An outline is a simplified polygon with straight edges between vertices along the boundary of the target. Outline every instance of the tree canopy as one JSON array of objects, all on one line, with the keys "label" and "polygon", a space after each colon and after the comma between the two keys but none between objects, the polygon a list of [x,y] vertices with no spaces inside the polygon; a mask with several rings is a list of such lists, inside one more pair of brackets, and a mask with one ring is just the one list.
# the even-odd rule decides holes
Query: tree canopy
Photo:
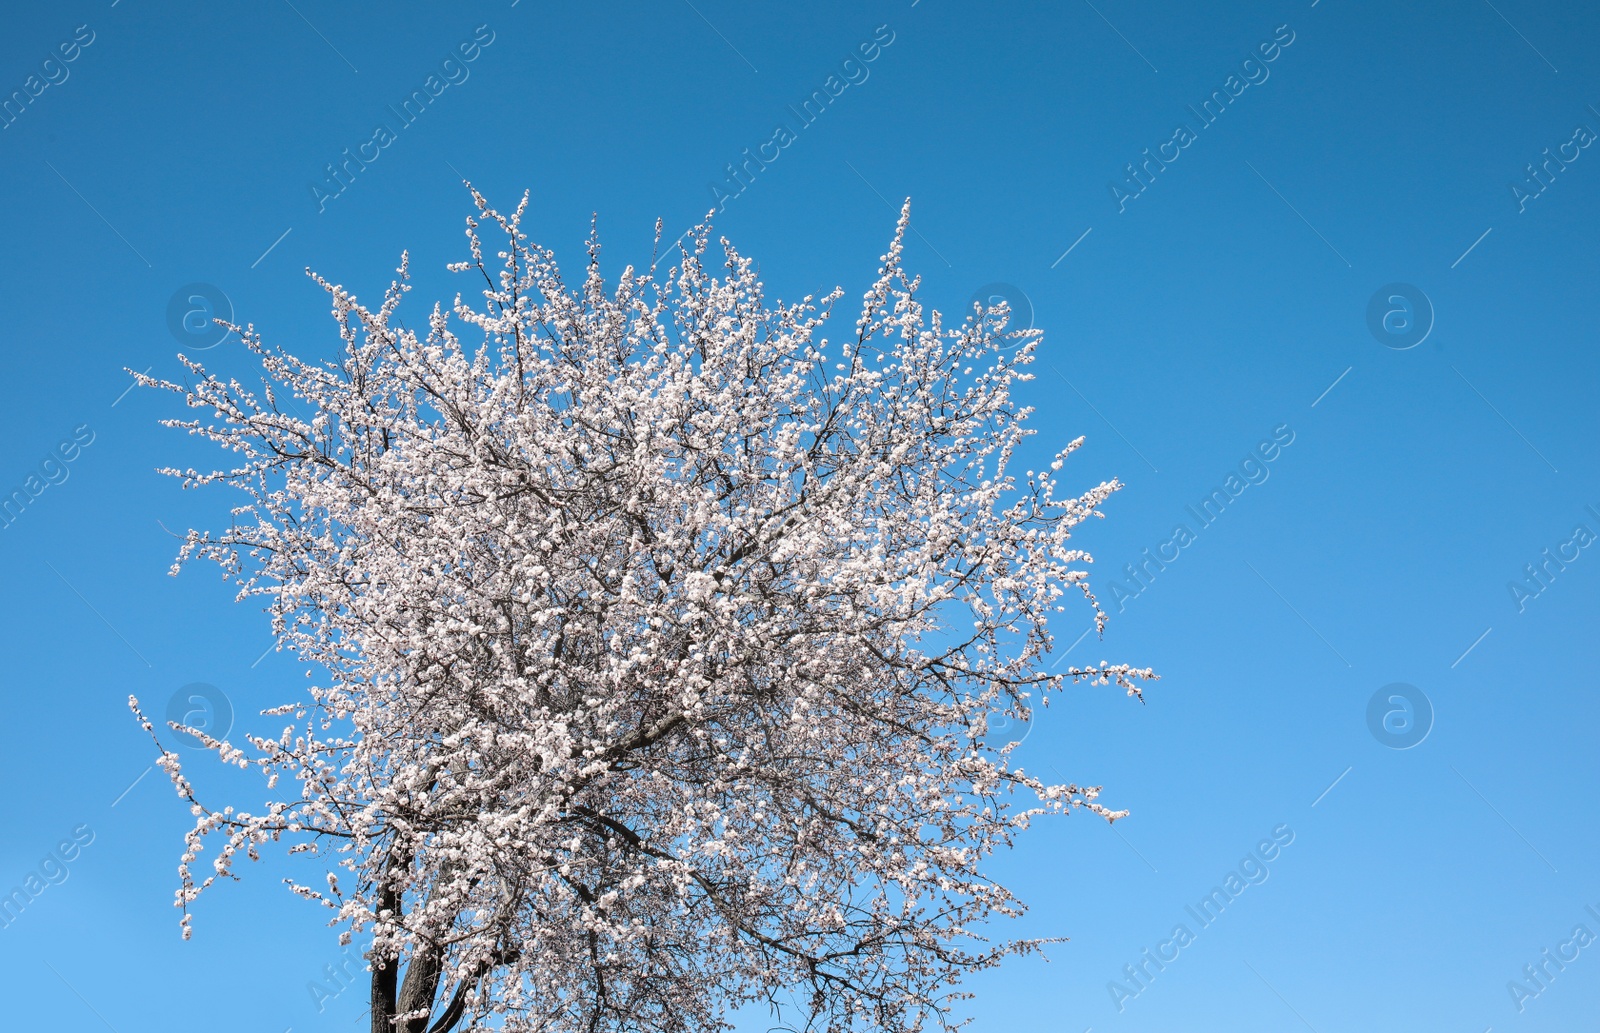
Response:
[{"label": "tree canopy", "polygon": [[165,747],[160,762],[196,816],[179,869],[186,936],[194,898],[268,843],[311,858],[320,875],[296,885],[372,964],[372,1030],[693,1031],[724,1028],[729,1009],[757,1000],[784,1004],[786,1023],[825,1030],[950,1028],[960,977],[1041,942],[985,939],[984,920],[1021,913],[1021,902],[982,872],[982,861],[1040,815],[1084,810],[1114,821],[1095,787],[1041,782],[983,733],[993,714],[1020,716],[1069,682],[1116,684],[1134,696],[1152,672],[1125,665],[1049,668],[1054,625],[1071,603],[1105,624],[1071,534],[1119,485],[1062,494],[1056,476],[1080,437],[1035,470],[1018,469],[1032,411],[1012,400],[1039,340],[977,310],[952,327],[922,304],[901,260],[908,205],[849,333],[824,336],[843,291],[770,306],[752,262],[700,227],[662,279],[630,267],[608,287],[592,235],[585,277],[572,286],[521,227],[528,199],[505,215],[473,190],[469,259],[451,268],[483,279],[482,302],[434,306],[420,334],[399,322],[408,260],[375,308],[320,276],[344,343],[338,362],[305,362],[236,327],[265,372],[257,389],[185,359],[188,381],[140,380],[178,392],[200,417],[172,421],[232,454],[225,470],[168,470],[190,486],[226,483],[246,494],[226,532],[189,532],[178,562],[207,557],[270,610],[277,641],[308,668],[309,686],[268,713],[287,719],[279,735],[206,742],[223,761],[264,776],[266,802],[248,810],[212,805]]}]

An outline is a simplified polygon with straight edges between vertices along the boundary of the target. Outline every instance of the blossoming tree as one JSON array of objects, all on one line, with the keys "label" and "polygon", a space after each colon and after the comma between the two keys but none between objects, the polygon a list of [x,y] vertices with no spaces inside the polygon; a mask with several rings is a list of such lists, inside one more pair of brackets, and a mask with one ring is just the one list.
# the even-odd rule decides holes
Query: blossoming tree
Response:
[{"label": "blossoming tree", "polygon": [[1019,769],[985,731],[991,715],[1019,716],[1066,682],[1117,684],[1133,695],[1152,672],[1118,664],[1050,671],[1051,621],[1075,597],[1104,624],[1069,535],[1118,485],[1058,497],[1054,475],[1079,438],[1039,472],[1016,469],[1030,411],[1010,398],[1038,342],[976,312],[955,329],[924,309],[901,263],[907,208],[849,335],[822,336],[841,292],[770,307],[750,262],[724,241],[714,261],[703,228],[664,281],[628,269],[608,290],[592,238],[584,281],[572,286],[520,227],[528,199],[507,216],[476,193],[465,272],[483,275],[482,305],[434,306],[424,335],[398,322],[407,264],[375,309],[323,279],[344,344],[340,362],[302,362],[236,327],[266,372],[259,392],[185,359],[192,382],[142,381],[179,392],[204,418],[174,422],[236,454],[230,469],[173,471],[189,486],[225,482],[248,495],[225,534],[189,533],[178,562],[206,556],[270,609],[277,639],[317,676],[302,696],[266,713],[290,719],[279,734],[236,744],[199,735],[223,762],[262,773],[267,800],[258,810],[212,806],[165,748],[160,762],[197,818],[179,867],[186,936],[192,900],[271,842],[312,858],[320,877],[293,886],[367,951],[373,1031],[682,1031],[724,1028],[732,1007],[789,1001],[809,1029],[949,1029],[960,977],[1041,943],[981,938],[983,919],[1022,908],[979,864],[1037,816],[1080,809],[1114,820],[1093,787],[1048,784]]}]

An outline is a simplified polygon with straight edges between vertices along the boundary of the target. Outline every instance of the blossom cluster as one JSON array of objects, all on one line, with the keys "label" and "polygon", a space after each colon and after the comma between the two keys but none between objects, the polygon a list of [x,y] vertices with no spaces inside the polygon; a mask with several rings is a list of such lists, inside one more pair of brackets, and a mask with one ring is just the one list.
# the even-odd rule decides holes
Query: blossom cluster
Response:
[{"label": "blossom cluster", "polygon": [[[192,486],[224,482],[246,494],[226,533],[190,532],[179,560],[208,557],[270,610],[278,641],[308,667],[309,689],[269,713],[290,719],[276,735],[248,735],[248,748],[200,735],[226,763],[261,771],[269,796],[260,812],[206,806],[170,750],[161,761],[197,818],[181,863],[180,906],[272,842],[321,860],[326,882],[294,888],[368,945],[375,1029],[442,1029],[489,1020],[505,1031],[723,1029],[728,1009],[753,1001],[794,1001],[817,1029],[949,1027],[958,978],[1039,943],[983,941],[981,922],[1022,908],[979,864],[1038,816],[1080,809],[1115,820],[1094,787],[1043,783],[982,737],[989,714],[1019,715],[1067,683],[1116,684],[1135,696],[1150,671],[1112,664],[1048,671],[1052,618],[1075,600],[1104,622],[1070,535],[1119,485],[1062,495],[1055,476],[1080,438],[1038,470],[1018,469],[1031,411],[1011,399],[1038,342],[1032,329],[1014,351],[1001,322],[974,311],[957,327],[923,306],[901,260],[908,207],[850,331],[824,336],[842,292],[770,304],[752,261],[701,227],[661,281],[629,267],[608,287],[592,237],[585,277],[573,285],[521,228],[527,200],[505,215],[474,191],[468,259],[451,268],[483,279],[482,304],[435,305],[420,334],[399,322],[408,262],[375,308],[320,277],[344,343],[339,361],[318,364],[266,347],[252,326],[235,328],[266,371],[260,390],[187,362],[190,383],[144,382],[176,391],[205,418],[173,422],[233,453],[228,469],[170,471]],[[209,873],[198,862],[215,838]]]}]

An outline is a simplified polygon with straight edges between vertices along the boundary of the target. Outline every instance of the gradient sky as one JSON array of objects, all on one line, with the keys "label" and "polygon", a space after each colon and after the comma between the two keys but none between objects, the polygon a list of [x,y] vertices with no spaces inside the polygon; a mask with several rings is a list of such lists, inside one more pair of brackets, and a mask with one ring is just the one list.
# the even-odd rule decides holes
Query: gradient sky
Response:
[{"label": "gradient sky", "polygon": [[[0,287],[9,316],[0,382],[1,490],[38,490],[0,533],[6,721],[1,723],[0,886],[45,886],[0,936],[7,1028],[310,1031],[358,1030],[365,988],[312,1004],[341,955],[319,911],[287,895],[278,858],[203,898],[187,945],[171,904],[186,815],[123,703],[136,693],[154,714],[213,685],[241,731],[295,690],[300,671],[269,648],[268,622],[202,565],[169,578],[178,533],[227,521],[226,491],[185,492],[154,468],[213,460],[158,419],[181,415],[175,397],[129,388],[125,367],[176,376],[180,348],[226,371],[248,371],[235,339],[216,342],[183,315],[210,304],[302,355],[330,354],[339,343],[307,266],[371,299],[411,249],[414,317],[467,284],[442,268],[464,257],[465,177],[506,208],[530,190],[532,232],[574,266],[597,214],[608,271],[649,263],[656,218],[671,238],[721,202],[716,227],[755,259],[774,294],[866,288],[904,196],[915,204],[908,258],[933,306],[962,309],[978,290],[1024,299],[1045,336],[1033,384],[1041,456],[1081,433],[1089,442],[1064,471],[1078,487],[1115,475],[1128,485],[1082,535],[1114,617],[1103,640],[1081,639],[1069,661],[1133,661],[1162,673],[1143,705],[1102,688],[1069,691],[1039,715],[1017,755],[1026,768],[1105,788],[1102,801],[1133,812],[1113,829],[1082,815],[1038,826],[993,867],[1033,908],[1001,935],[1065,936],[1068,942],[972,981],[974,1029],[1012,1031],[1567,1030],[1600,1010],[1600,946],[1579,947],[1575,926],[1600,936],[1596,681],[1600,513],[1595,400],[1600,147],[1600,13],[1527,0],[1449,2],[1067,3],[592,4],[575,13],[544,3],[214,5],[71,1],[10,9],[0,48],[0,95],[23,94],[0,119]],[[1189,912],[1233,871],[1256,877],[1204,928]],[[1181,925],[1191,942],[1135,984],[1123,970]],[[217,793],[255,788],[202,762],[191,771]],[[799,107],[832,77],[837,96],[808,122]],[[1190,512],[1218,488],[1229,501],[1208,524]],[[1280,830],[1265,870],[1245,859]],[[773,156],[731,182],[728,165]]]}]

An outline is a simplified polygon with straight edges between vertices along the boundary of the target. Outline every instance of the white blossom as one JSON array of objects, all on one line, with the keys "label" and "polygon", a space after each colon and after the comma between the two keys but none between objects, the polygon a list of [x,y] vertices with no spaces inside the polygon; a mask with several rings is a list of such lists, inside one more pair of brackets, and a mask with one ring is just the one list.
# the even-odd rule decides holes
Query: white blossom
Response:
[{"label": "white blossom", "polygon": [[[192,383],[143,382],[177,391],[202,418],[172,422],[234,453],[230,469],[170,471],[192,486],[226,482],[247,495],[226,533],[189,532],[178,562],[207,557],[270,610],[277,641],[309,669],[305,693],[266,713],[290,718],[278,735],[208,743],[223,760],[254,765],[267,781],[261,814],[206,807],[169,750],[160,762],[197,816],[180,863],[180,907],[232,870],[234,854],[276,841],[320,864],[322,890],[290,883],[349,935],[369,939],[375,1029],[696,1030],[723,1028],[728,1007],[792,998],[817,1030],[950,1028],[958,978],[1040,943],[983,940],[984,919],[1020,914],[1021,904],[979,866],[1038,815],[1082,809],[1115,820],[1092,786],[1043,784],[977,736],[992,712],[1022,715],[1068,683],[1118,684],[1132,694],[1151,671],[1111,664],[1049,672],[1053,622],[1076,594],[1104,627],[1070,532],[1119,486],[1114,480],[1061,498],[1051,473],[1013,470],[1032,411],[1012,401],[1038,340],[975,316],[954,328],[923,306],[901,263],[907,207],[851,333],[835,341],[823,335],[842,292],[769,306],[752,262],[701,228],[665,281],[627,269],[613,287],[602,282],[593,238],[585,278],[571,287],[520,227],[527,200],[505,216],[475,192],[469,260],[451,268],[483,280],[482,305],[435,306],[420,334],[398,320],[408,262],[375,309],[321,277],[344,343],[340,361],[318,365],[265,346],[253,327],[235,327],[266,373],[259,391],[185,359]],[[193,866],[215,840],[211,872]],[[1055,472],[1081,439],[1051,458]]]}]

